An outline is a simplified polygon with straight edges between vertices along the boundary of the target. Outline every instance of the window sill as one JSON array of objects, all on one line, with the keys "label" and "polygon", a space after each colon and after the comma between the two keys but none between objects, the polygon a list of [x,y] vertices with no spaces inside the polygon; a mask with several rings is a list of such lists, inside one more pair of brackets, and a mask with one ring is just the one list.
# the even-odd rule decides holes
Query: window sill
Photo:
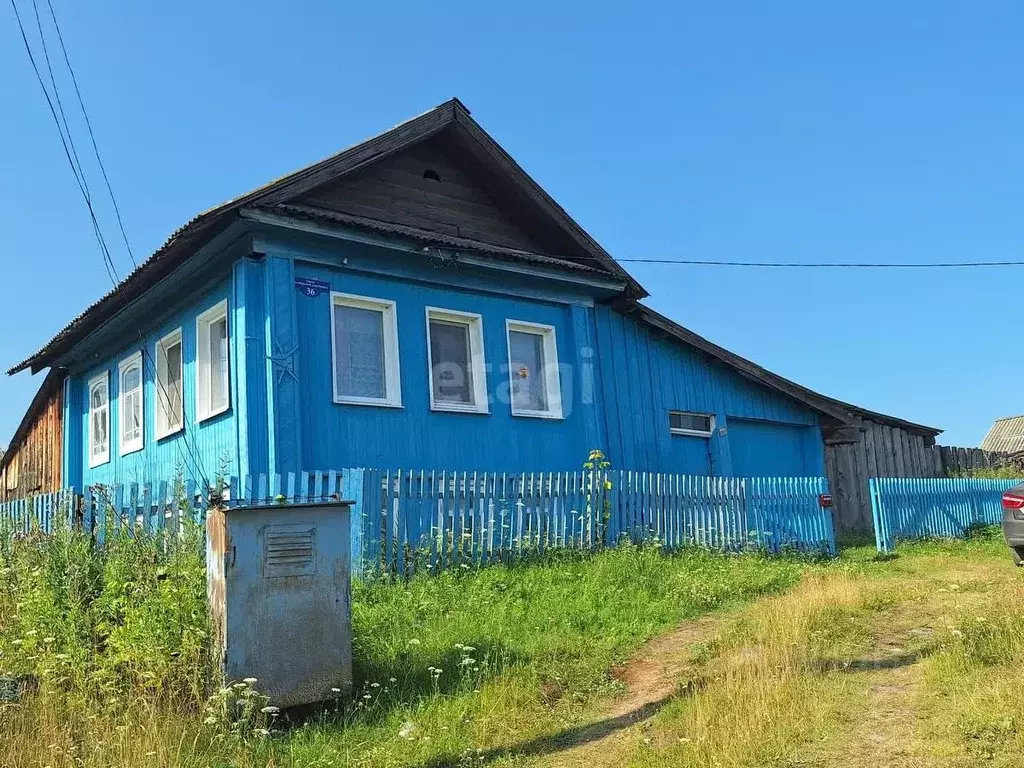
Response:
[{"label": "window sill", "polygon": [[198,423],[202,423],[208,421],[229,411],[230,409],[230,404],[213,411],[203,413],[198,416],[197,421]]},{"label": "window sill", "polygon": [[110,459],[109,455],[101,459],[90,459],[88,463],[89,470],[91,469],[99,467],[109,463]]},{"label": "window sill", "polygon": [[707,432],[688,430],[670,430],[670,434],[673,436],[691,436],[705,438],[711,438],[714,432]]},{"label": "window sill", "polygon": [[452,404],[431,403],[430,410],[434,412],[453,413],[484,415],[490,415],[489,407],[473,406]]},{"label": "window sill", "polygon": [[170,437],[172,437],[181,433],[185,430],[183,425],[164,432],[157,433],[155,439],[158,442],[162,441]]},{"label": "window sill", "polygon": [[337,405],[349,405],[401,409],[404,407],[402,403],[398,402],[382,400],[354,398],[337,397],[332,401]]},{"label": "window sill", "polygon": [[143,444],[134,445],[125,446],[119,447],[119,455],[123,457],[128,455],[142,451],[145,445]]},{"label": "window sill", "polygon": [[539,411],[517,410],[513,409],[511,413],[513,417],[522,418],[531,418],[551,420],[564,420],[564,416],[561,412],[545,411]]}]

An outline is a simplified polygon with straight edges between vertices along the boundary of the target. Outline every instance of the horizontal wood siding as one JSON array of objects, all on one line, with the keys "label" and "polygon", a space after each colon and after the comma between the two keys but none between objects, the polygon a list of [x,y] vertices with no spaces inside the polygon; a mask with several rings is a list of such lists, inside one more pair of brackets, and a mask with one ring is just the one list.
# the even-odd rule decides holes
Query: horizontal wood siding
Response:
[{"label": "horizontal wood siding", "polygon": [[[447,147],[442,137],[435,137],[341,180],[321,187],[305,195],[299,202],[341,212],[533,252],[544,252],[544,248],[498,204],[464,166],[464,162]],[[423,178],[426,171],[436,172],[441,181]]]},{"label": "horizontal wood siding", "polygon": [[[724,476],[736,475],[731,452],[731,421],[735,419],[763,421],[763,433],[770,436],[772,425],[782,425],[778,434],[745,447],[747,466],[762,457],[766,463],[770,454],[785,445],[791,460],[769,464],[782,475],[820,475],[824,473],[823,450],[816,412],[790,398],[749,381],[731,369],[702,355],[698,351],[606,306],[595,307],[599,369],[606,419],[607,445],[606,450],[614,466],[643,468],[659,472],[702,471],[694,465],[690,440],[669,434],[668,410],[681,410],[714,414],[717,427],[709,442],[712,474]],[[798,435],[799,450],[792,451],[793,434]]]},{"label": "horizontal wood siding", "polygon": [[24,498],[29,495],[57,491],[61,486],[63,439],[63,386],[57,386],[42,406],[20,443],[10,446],[7,466],[0,475],[0,502]]}]

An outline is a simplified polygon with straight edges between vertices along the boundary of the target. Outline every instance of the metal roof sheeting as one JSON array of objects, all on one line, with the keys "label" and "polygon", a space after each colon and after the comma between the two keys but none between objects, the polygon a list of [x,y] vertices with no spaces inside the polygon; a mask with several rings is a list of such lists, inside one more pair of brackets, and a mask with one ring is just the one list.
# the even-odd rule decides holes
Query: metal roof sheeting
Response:
[{"label": "metal roof sheeting", "polygon": [[981,447],[985,451],[1008,453],[1024,452],[1024,415],[999,419],[995,421],[983,441]]}]

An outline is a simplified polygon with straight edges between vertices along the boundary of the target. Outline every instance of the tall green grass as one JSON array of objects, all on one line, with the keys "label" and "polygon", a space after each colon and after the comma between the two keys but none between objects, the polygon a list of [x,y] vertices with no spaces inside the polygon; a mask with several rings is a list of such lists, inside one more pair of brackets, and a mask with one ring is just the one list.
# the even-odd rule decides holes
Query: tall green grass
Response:
[{"label": "tall green grass", "polygon": [[483,749],[514,753],[577,722],[589,698],[617,687],[608,668],[630,656],[644,641],[676,623],[727,604],[786,589],[798,581],[806,563],[798,559],[721,555],[693,549],[669,555],[653,547],[628,545],[594,554],[559,552],[535,562],[417,577],[407,581],[373,581],[354,584],[352,605],[357,692],[353,700],[286,727],[273,712],[232,729],[224,701],[253,695],[248,689],[206,689],[213,672],[209,660],[201,529],[187,527],[182,535],[120,532],[97,549],[86,536],[72,530],[16,538],[0,548],[0,675],[21,675],[35,684],[18,705],[0,705],[0,765],[102,766],[155,765],[367,765],[445,764],[473,758]]}]

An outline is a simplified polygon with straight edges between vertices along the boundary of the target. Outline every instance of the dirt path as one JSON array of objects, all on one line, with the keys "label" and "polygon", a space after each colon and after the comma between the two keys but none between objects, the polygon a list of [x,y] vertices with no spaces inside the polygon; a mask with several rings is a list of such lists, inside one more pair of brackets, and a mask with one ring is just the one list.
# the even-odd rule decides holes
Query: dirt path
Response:
[{"label": "dirt path", "polygon": [[[976,601],[989,600],[988,586],[1006,577],[987,565],[954,563],[900,580],[879,581],[872,579],[854,580],[861,601],[870,602],[887,590],[885,606],[862,611],[864,639],[840,665],[846,693],[833,705],[845,708],[840,727],[833,728],[819,740],[797,744],[776,764],[790,768],[824,768],[831,765],[853,768],[966,768],[967,763],[937,755],[922,725],[921,705],[926,659],[937,648],[937,639],[956,611]],[[654,717],[665,703],[699,685],[707,685],[696,693],[703,697],[714,693],[719,679],[706,677],[703,657],[694,647],[709,642],[738,620],[756,611],[759,601],[740,609],[691,621],[647,644],[634,659],[611,673],[626,686],[626,692],[597,707],[585,725],[566,735],[560,747],[540,760],[539,765],[568,768],[598,768],[625,765],[641,753],[663,756],[672,765],[672,755],[661,751],[679,740],[679,734]],[[646,758],[644,764],[663,764]]]},{"label": "dirt path", "polygon": [[636,741],[642,738],[641,733],[660,708],[692,682],[692,674],[696,667],[695,650],[713,639],[739,615],[739,609],[710,615],[682,624],[674,630],[651,641],[629,662],[611,670],[613,676],[626,687],[624,693],[595,710],[589,725],[576,730],[577,736],[568,742],[566,746],[539,764],[547,766],[586,766],[590,768],[619,765],[623,756]]},{"label": "dirt path", "polygon": [[[798,752],[789,765],[805,767],[843,766],[853,768],[952,768],[961,764],[947,756],[938,757],[921,733],[920,697],[924,683],[924,662],[936,647],[936,633],[949,623],[954,612],[988,597],[984,584],[991,584],[999,575],[983,565],[933,573],[901,602],[878,614],[870,626],[870,644],[863,655],[851,663],[849,670],[863,696],[856,701],[847,727],[834,738]],[[958,590],[960,584],[975,585],[966,594]]]}]

